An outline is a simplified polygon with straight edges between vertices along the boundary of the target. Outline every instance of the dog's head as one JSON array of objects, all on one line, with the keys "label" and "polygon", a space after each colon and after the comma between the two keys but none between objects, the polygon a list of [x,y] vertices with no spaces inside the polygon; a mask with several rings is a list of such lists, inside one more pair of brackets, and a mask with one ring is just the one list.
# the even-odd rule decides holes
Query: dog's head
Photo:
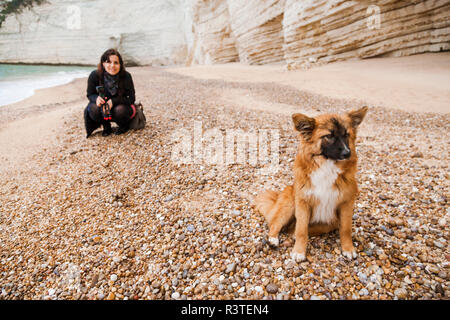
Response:
[{"label": "dog's head", "polygon": [[351,111],[343,115],[331,114],[325,114],[312,118],[305,115],[297,113],[292,115],[295,129],[300,132],[305,150],[313,156],[321,156],[327,159],[338,161],[346,160],[351,158],[355,151],[355,144],[357,128],[361,123],[369,108],[366,106],[360,109]]}]

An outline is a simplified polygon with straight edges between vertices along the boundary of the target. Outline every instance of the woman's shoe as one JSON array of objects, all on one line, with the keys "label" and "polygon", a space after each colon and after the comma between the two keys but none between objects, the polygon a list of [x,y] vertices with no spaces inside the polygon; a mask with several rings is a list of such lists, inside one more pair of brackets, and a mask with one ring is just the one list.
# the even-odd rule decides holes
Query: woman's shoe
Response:
[{"label": "woman's shoe", "polygon": [[129,130],[125,129],[119,127],[115,133],[117,135],[119,135],[127,132]]},{"label": "woman's shoe", "polygon": [[103,129],[102,136],[109,136],[112,132],[111,124],[108,122],[105,124],[103,124]]}]

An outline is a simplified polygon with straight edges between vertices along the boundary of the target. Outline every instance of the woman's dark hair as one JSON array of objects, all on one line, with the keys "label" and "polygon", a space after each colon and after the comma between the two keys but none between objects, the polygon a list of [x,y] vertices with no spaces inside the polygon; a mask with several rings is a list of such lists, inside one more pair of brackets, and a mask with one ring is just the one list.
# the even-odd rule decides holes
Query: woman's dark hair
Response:
[{"label": "woman's dark hair", "polygon": [[103,85],[103,77],[105,70],[103,66],[103,63],[109,61],[110,57],[110,56],[114,55],[118,57],[120,64],[120,69],[118,74],[119,76],[119,90],[118,94],[123,96],[124,90],[124,81],[126,72],[124,63],[122,58],[119,52],[115,49],[107,49],[102,55],[99,63],[97,66],[97,71],[100,82],[100,85]]}]

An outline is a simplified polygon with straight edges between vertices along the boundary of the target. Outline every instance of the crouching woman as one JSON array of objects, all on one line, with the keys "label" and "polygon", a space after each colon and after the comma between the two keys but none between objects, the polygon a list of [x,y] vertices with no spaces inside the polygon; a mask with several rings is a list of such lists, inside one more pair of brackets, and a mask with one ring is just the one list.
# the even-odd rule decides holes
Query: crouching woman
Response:
[{"label": "crouching woman", "polygon": [[122,58],[118,51],[114,49],[108,49],[101,57],[97,69],[91,73],[88,79],[87,92],[89,103],[84,111],[84,116],[87,138],[99,127],[103,125],[103,137],[112,134],[111,121],[115,122],[118,126],[117,134],[125,133],[129,128],[129,124],[134,111],[131,106],[135,101],[135,90],[131,74],[126,71]]}]

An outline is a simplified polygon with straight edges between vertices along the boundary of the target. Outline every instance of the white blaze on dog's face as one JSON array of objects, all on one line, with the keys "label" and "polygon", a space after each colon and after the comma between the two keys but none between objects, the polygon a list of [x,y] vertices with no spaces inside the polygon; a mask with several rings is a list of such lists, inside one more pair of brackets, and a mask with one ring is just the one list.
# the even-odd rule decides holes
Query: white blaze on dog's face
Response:
[{"label": "white blaze on dog's face", "polygon": [[300,132],[303,139],[303,147],[309,148],[309,153],[315,156],[321,156],[327,159],[335,161],[343,161],[351,158],[356,136],[356,129],[362,121],[367,111],[367,106],[360,109],[349,112],[344,115],[328,114],[319,116],[315,118],[311,118],[302,114],[295,114],[292,116],[296,130]]}]

